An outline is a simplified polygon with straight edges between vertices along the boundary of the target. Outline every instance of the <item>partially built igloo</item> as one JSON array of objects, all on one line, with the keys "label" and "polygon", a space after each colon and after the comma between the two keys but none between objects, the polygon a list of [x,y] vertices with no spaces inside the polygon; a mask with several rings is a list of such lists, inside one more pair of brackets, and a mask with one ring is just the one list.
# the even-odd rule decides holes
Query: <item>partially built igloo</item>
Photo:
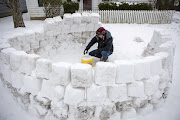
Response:
[{"label": "partially built igloo", "polygon": [[98,62],[94,68],[87,64],[62,62],[53,62],[51,59],[56,56],[57,53],[60,53],[61,47],[72,46],[75,44],[82,46],[94,36],[96,29],[102,25],[99,22],[99,15],[94,13],[90,14],[85,13],[81,14],[66,14],[63,20],[59,17],[45,19],[43,31],[39,32],[30,31],[12,38],[9,38],[7,42],[0,44],[0,57],[1,63],[0,67],[1,79],[4,84],[9,86],[9,88],[15,97],[20,99],[21,101],[28,110],[47,120],[54,118],[60,119],[95,120],[117,120],[131,118],[136,116],[136,114],[146,114],[152,111],[158,103],[166,98],[172,81],[173,65],[173,59],[175,47],[169,35],[161,31],[154,31],[152,38],[142,55],[142,59],[126,60],[116,60],[113,62]]}]

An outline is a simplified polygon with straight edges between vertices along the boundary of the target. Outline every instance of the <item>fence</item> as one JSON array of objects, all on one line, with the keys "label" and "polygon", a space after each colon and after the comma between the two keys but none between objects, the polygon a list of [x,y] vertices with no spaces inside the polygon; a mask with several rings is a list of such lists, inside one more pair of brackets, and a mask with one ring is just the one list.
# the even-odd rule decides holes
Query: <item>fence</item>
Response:
[{"label": "fence", "polygon": [[103,23],[129,23],[148,24],[167,24],[171,23],[173,14],[176,11],[171,10],[155,11],[151,11],[143,10],[139,11],[135,10],[101,10],[103,11],[98,10],[94,10],[92,11],[75,11],[78,13],[86,12],[91,13],[93,12],[101,14],[100,15],[100,21]]}]

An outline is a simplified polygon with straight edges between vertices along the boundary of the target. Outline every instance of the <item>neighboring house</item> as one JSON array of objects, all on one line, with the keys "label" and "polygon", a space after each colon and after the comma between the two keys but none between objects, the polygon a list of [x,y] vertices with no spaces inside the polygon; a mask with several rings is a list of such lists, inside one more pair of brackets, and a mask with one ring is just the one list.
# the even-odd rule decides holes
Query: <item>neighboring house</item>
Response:
[{"label": "neighboring house", "polygon": [[[98,5],[102,2],[107,2],[111,1],[116,2],[133,2],[140,3],[144,2],[148,3],[153,0],[61,0],[64,1],[70,1],[79,2],[79,10],[98,10]],[[29,14],[31,19],[43,19],[45,18],[45,14],[43,9],[44,9],[42,5],[39,1],[40,0],[26,0],[26,2]]]},{"label": "neighboring house", "polygon": [[[10,8],[9,8],[2,4],[0,4],[0,18],[3,17],[10,16],[11,15],[11,11]],[[19,0],[22,13],[23,12],[27,12],[27,8],[25,0]]]}]

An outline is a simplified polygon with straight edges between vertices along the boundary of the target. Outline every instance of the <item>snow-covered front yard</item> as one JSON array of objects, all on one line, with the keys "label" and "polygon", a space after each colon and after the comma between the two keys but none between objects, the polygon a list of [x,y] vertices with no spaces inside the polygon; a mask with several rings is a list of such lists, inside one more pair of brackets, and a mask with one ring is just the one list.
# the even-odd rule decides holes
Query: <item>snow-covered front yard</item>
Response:
[{"label": "snow-covered front yard", "polygon": [[[155,111],[144,116],[138,116],[132,120],[157,120],[161,119],[166,120],[180,120],[180,103],[179,105],[180,97],[180,80],[179,82],[180,74],[180,52],[179,54],[180,48],[180,13],[176,12],[173,18],[173,22],[170,24],[154,24],[156,25],[148,24],[103,24],[102,26],[111,32],[114,39],[114,54],[110,56],[110,61],[126,59],[131,59],[138,58],[141,54],[145,46],[147,45],[151,38],[154,30],[163,30],[167,32],[171,35],[173,41],[176,45],[176,51],[175,55],[174,62],[173,80],[171,88],[165,103],[159,106],[159,108]],[[12,95],[4,85],[0,82],[0,120],[40,120],[43,118],[39,118],[29,113],[14,99]],[[0,41],[4,41],[7,37],[12,36],[17,33],[20,33],[29,30],[39,31],[43,29],[43,21],[33,21],[29,20],[28,14],[24,14],[24,19],[26,28],[22,28],[14,29],[13,26],[12,17],[0,18]],[[80,58],[83,56],[83,52],[84,48],[80,47],[75,49],[77,50],[75,51],[69,48],[66,49],[53,61],[57,62],[61,61],[74,63],[75,62],[80,62]]]}]

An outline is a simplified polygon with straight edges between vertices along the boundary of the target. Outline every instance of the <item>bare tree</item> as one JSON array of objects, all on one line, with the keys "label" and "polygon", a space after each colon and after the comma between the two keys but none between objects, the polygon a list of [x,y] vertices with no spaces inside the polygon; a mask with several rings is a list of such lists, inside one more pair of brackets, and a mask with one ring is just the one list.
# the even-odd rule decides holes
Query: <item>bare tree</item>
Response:
[{"label": "bare tree", "polygon": [[21,27],[25,27],[24,21],[23,20],[22,13],[20,9],[20,5],[19,0],[1,0],[0,3],[1,4],[9,8],[10,10],[11,8],[11,12],[13,16],[14,28]]}]

